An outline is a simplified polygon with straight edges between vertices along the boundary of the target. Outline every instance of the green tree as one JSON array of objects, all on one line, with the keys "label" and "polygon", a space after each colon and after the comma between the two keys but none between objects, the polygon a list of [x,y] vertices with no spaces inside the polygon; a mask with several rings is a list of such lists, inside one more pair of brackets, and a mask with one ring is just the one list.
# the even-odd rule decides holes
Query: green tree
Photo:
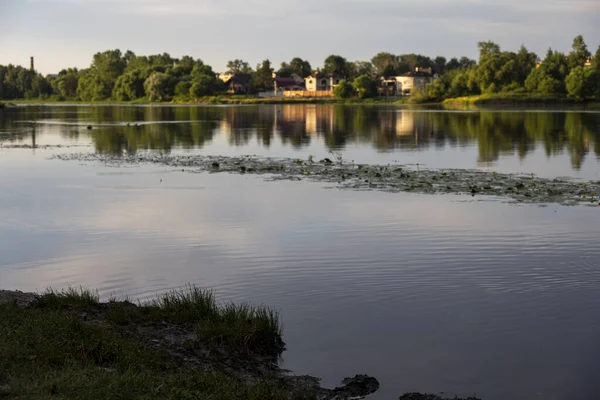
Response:
[{"label": "green tree", "polygon": [[176,76],[181,77],[186,75],[190,75],[195,65],[203,65],[203,62],[200,60],[196,60],[191,57],[186,55],[181,58],[173,67],[173,74]]},{"label": "green tree", "polygon": [[528,91],[549,94],[561,94],[566,92],[565,83],[565,79],[568,74],[568,68],[567,57],[563,54],[549,49],[544,60],[540,66],[532,70],[525,82],[525,86]]},{"label": "green tree", "polygon": [[360,98],[365,98],[374,97],[377,93],[377,89],[376,82],[371,76],[363,75],[358,77],[354,80],[353,85],[357,92]]},{"label": "green tree", "polygon": [[446,58],[442,56],[439,56],[434,59],[434,71],[440,75],[446,72]]},{"label": "green tree", "polygon": [[269,90],[273,90],[273,74],[274,70],[271,66],[270,60],[267,59],[262,61],[262,63],[257,65],[255,72],[253,72],[251,81],[253,86],[254,90],[262,91]]},{"label": "green tree", "polygon": [[333,91],[335,96],[339,98],[347,98],[351,97],[355,94],[355,90],[354,86],[345,80],[343,80],[335,87]]},{"label": "green tree", "polygon": [[77,96],[84,101],[98,101],[108,99],[112,93],[112,82],[103,79],[98,75],[97,70],[89,69],[90,70],[83,71],[78,81]]},{"label": "green tree", "polygon": [[341,76],[349,76],[349,71],[346,58],[336,55],[330,55],[325,59],[324,63],[323,72],[335,74]]},{"label": "green tree", "polygon": [[587,98],[595,97],[597,101],[600,100],[600,68],[595,68],[584,68],[584,96]]},{"label": "green tree", "polygon": [[143,97],[145,94],[144,83],[148,76],[148,70],[133,70],[125,73],[118,78],[114,87],[112,95],[116,100],[125,101],[132,100]]},{"label": "green tree", "polygon": [[146,94],[151,101],[162,101],[167,96],[168,88],[168,76],[164,73],[158,72],[154,72],[144,81],[144,87]]},{"label": "green tree", "polygon": [[367,61],[356,61],[354,62],[348,62],[347,64],[349,72],[349,78],[353,79],[359,76],[364,75],[372,76],[375,72],[374,68],[371,62]]},{"label": "green tree", "polygon": [[215,94],[219,90],[222,83],[216,76],[211,67],[206,65],[196,65],[192,71],[191,76],[192,78],[189,90],[189,95],[194,98],[198,98]]},{"label": "green tree", "polygon": [[600,68],[600,46],[599,46],[592,60],[592,66],[595,68]]},{"label": "green tree", "polygon": [[479,62],[481,63],[481,59],[495,54],[499,54],[500,52],[500,46],[497,44],[493,42],[489,41],[483,42],[484,41],[478,43],[477,45],[479,49],[479,58],[480,58]]},{"label": "green tree", "polygon": [[574,68],[578,66],[583,67],[587,59],[591,57],[591,54],[587,47],[582,35],[579,35],[574,38],[572,46],[572,50],[568,56],[568,64],[569,68]]},{"label": "green tree", "polygon": [[79,73],[77,69],[72,69],[70,68],[61,70],[56,78],[51,81],[51,85],[54,93],[65,99],[73,99],[77,97],[77,90],[79,77]]},{"label": "green tree", "polygon": [[312,71],[311,66],[309,62],[298,57],[294,57],[290,62],[289,67],[292,74],[296,73],[295,74],[303,78],[304,78],[310,75]]},{"label": "green tree", "polygon": [[584,96],[585,80],[584,68],[582,66],[578,66],[573,68],[565,80],[567,93],[569,97],[579,100],[583,100]]},{"label": "green tree", "polygon": [[374,56],[371,60],[371,62],[373,65],[376,73],[383,76],[393,76],[397,74],[401,63],[401,57],[387,52],[380,52]]},{"label": "green tree", "polygon": [[249,63],[239,59],[235,59],[235,60],[228,61],[227,66],[227,72],[232,73],[230,74],[247,73],[251,73],[252,71],[251,67],[250,67]]}]

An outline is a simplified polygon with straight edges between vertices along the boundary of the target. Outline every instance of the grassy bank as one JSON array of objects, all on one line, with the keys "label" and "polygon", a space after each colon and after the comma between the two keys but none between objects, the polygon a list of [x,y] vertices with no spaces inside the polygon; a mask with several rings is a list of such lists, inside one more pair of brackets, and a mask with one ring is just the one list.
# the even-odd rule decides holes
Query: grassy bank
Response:
[{"label": "grassy bank", "polygon": [[554,106],[567,107],[590,108],[598,109],[600,106],[600,102],[588,102],[580,101],[562,96],[558,96],[528,93],[498,93],[494,94],[485,94],[474,96],[463,97],[447,99],[442,102],[443,108],[456,109],[467,109],[475,107],[514,106]]},{"label": "grassy bank", "polygon": [[[297,399],[338,400],[362,398],[378,390],[379,384],[375,378],[364,375],[343,379],[343,386],[332,389],[320,388],[319,379],[308,376],[293,376],[277,368],[277,360],[284,348],[280,320],[277,313],[264,306],[255,307],[247,304],[217,304],[213,292],[189,286],[183,291],[173,291],[143,304],[134,304],[126,300],[113,299],[102,304],[94,292],[82,289],[57,292],[50,289],[42,294],[0,291],[0,399],[198,399],[225,400],[237,399],[264,400],[293,400]],[[403,400],[449,400],[438,396],[408,392],[399,398]],[[454,400],[480,400],[474,397],[463,399],[453,396]]]},{"label": "grassy bank", "polygon": [[78,399],[200,398],[221,399],[263,399],[316,398],[315,390],[289,387],[286,382],[267,372],[256,373],[284,350],[278,314],[267,308],[233,304],[218,306],[211,292],[191,287],[186,291],[170,293],[140,307],[122,300],[99,303],[97,295],[87,291],[46,292],[24,308],[13,302],[0,302],[0,397],[19,399],[46,399],[55,398]]},{"label": "grassy bank", "polygon": [[23,99],[7,101],[6,104],[25,105],[43,105],[48,104],[71,105],[86,105],[90,104],[101,105],[248,105],[271,104],[379,104],[408,104],[407,99],[373,98],[362,99],[356,98],[347,99],[329,98],[261,98],[250,96],[208,96],[192,101],[184,99],[176,99],[169,101],[162,101],[152,102],[145,99],[137,99],[133,101],[125,101],[109,100],[89,102],[90,101],[70,100],[44,99]]}]

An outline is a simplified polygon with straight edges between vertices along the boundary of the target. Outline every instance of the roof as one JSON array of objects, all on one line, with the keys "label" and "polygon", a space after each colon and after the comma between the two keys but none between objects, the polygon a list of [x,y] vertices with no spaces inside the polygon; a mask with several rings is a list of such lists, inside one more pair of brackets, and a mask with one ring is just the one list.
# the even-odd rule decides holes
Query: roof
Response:
[{"label": "roof", "polygon": [[305,79],[310,78],[314,78],[318,79],[325,78],[344,79],[344,77],[333,73],[327,73],[317,72],[313,72],[312,74],[305,78]]},{"label": "roof", "polygon": [[274,79],[274,80],[278,87],[279,86],[294,86],[298,85],[298,83],[294,78],[290,77],[278,77]]},{"label": "roof", "polygon": [[406,77],[432,77],[432,74],[421,71],[413,71],[406,73],[401,75],[401,76]]},{"label": "roof", "polygon": [[235,74],[231,77],[227,83],[246,84],[250,82],[251,78],[251,74],[240,73],[239,74]]}]

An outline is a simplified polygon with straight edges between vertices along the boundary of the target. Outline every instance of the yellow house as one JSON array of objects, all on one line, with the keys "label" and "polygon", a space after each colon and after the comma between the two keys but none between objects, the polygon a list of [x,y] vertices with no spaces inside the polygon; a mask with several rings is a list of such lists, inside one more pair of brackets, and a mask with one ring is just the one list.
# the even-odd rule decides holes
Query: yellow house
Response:
[{"label": "yellow house", "polygon": [[434,79],[431,68],[422,68],[416,67],[414,71],[395,77],[396,83],[396,96],[406,96],[410,95],[412,91],[416,88],[424,90],[426,85],[432,83]]},{"label": "yellow house", "polygon": [[325,74],[317,72],[312,74],[304,79],[305,81],[306,90],[311,92],[318,91],[330,91],[334,89],[344,78],[333,74]]}]

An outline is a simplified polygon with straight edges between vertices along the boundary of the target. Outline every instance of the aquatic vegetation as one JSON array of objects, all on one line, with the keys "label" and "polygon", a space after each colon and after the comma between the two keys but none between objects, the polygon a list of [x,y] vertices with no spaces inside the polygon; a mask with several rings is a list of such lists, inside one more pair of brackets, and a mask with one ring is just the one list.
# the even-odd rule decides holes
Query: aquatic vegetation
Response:
[{"label": "aquatic vegetation", "polygon": [[456,169],[438,170],[402,165],[389,165],[344,164],[341,155],[334,155],[336,162],[326,158],[317,163],[308,163],[298,159],[245,156],[236,157],[193,155],[168,155],[146,152],[134,154],[113,155],[93,153],[71,153],[57,155],[53,157],[62,160],[74,160],[82,162],[97,162],[115,166],[140,163],[160,164],[180,169],[185,167],[188,172],[235,173],[265,175],[266,180],[294,180],[307,179],[311,181],[327,183],[343,189],[362,190],[376,190],[390,192],[407,192],[429,194],[450,194],[469,195],[473,197],[485,196],[518,203],[579,205],[599,206],[600,181],[584,182],[560,178],[552,179],[537,177],[531,174],[503,174],[478,170]]}]

